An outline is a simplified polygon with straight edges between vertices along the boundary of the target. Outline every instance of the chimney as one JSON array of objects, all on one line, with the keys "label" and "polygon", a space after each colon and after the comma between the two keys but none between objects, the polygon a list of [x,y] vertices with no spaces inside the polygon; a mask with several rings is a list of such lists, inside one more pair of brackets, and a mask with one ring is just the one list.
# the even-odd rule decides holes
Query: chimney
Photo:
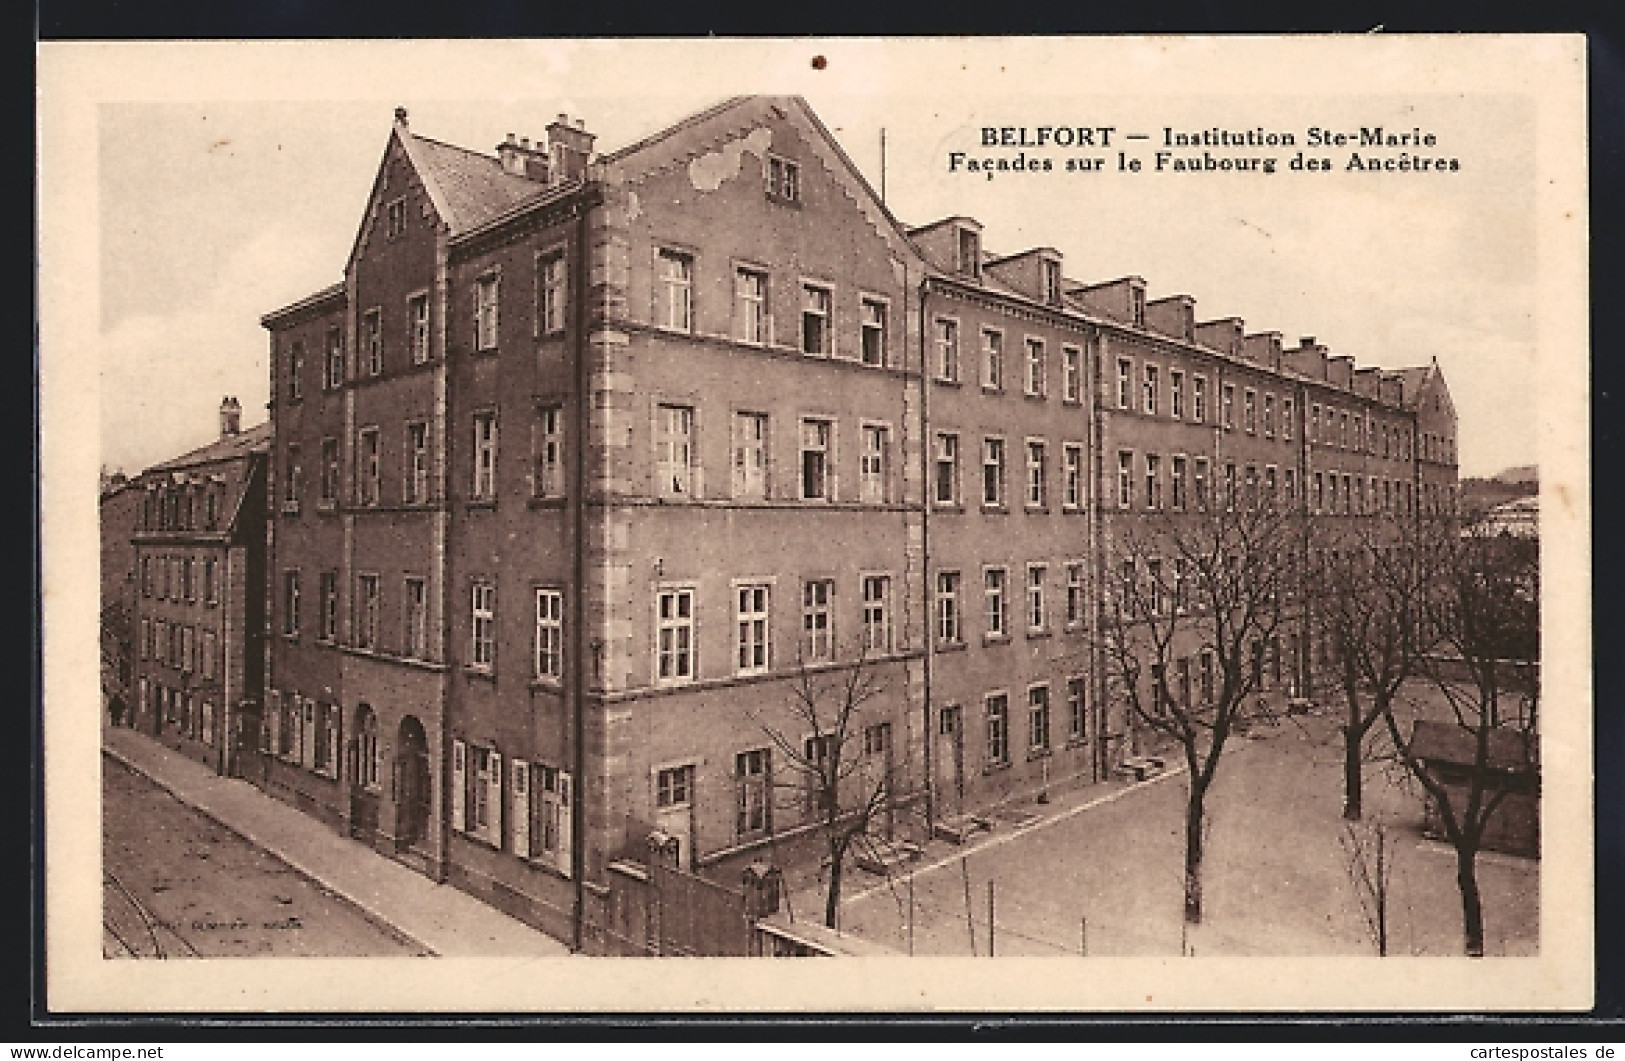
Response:
[{"label": "chimney", "polygon": [[409,128],[408,117],[408,110],[403,106],[397,106],[394,110],[394,116],[395,124],[403,129]]},{"label": "chimney", "polygon": [[239,435],[240,431],[241,408],[237,399],[233,396],[226,396],[221,404],[219,412],[221,438]]},{"label": "chimney", "polygon": [[556,120],[547,126],[550,167],[550,183],[560,183],[583,178],[592,152],[595,136],[585,130],[583,121],[577,119],[573,124],[567,114],[560,113]]},{"label": "chimney", "polygon": [[512,133],[508,133],[505,141],[496,148],[503,171],[508,174],[542,182],[546,182],[548,171],[547,157],[540,140],[533,146],[528,137],[517,137]]}]

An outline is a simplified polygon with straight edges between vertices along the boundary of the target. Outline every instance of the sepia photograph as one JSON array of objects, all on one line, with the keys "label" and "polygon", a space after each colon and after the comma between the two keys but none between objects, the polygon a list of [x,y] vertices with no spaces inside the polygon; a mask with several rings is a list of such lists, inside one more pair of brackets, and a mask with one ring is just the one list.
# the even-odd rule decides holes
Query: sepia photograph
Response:
[{"label": "sepia photograph", "polygon": [[100,1010],[1455,1009],[1581,1010],[1591,1004],[1593,907],[1583,39],[1559,37],[313,42],[42,45],[40,68],[42,521],[46,576],[47,940],[55,1005]]}]

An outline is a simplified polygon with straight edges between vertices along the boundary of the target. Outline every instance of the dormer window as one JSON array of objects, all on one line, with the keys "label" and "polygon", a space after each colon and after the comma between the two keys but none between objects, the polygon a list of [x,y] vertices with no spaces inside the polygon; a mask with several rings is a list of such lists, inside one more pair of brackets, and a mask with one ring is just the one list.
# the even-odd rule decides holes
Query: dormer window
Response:
[{"label": "dormer window", "polygon": [[975,278],[980,278],[981,257],[978,232],[968,228],[959,228],[958,233],[958,273]]},{"label": "dormer window", "polygon": [[1061,305],[1061,270],[1059,262],[1047,259],[1042,259],[1041,264],[1043,298],[1046,303],[1052,305]]},{"label": "dormer window", "polygon": [[1137,327],[1145,327],[1145,296],[1144,291],[1133,287],[1130,292],[1131,310],[1131,320],[1133,325]]},{"label": "dormer window", "polygon": [[800,202],[799,165],[793,161],[770,155],[767,160],[766,181],[766,192],[769,198],[783,202],[796,203]]}]

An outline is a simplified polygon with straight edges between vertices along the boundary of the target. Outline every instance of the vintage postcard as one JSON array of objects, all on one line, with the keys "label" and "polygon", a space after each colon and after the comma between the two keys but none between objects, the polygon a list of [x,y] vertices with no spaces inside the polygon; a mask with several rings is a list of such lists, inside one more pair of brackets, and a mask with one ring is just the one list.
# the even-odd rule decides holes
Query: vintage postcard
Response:
[{"label": "vintage postcard", "polygon": [[1593,947],[1584,40],[1576,36],[1399,38],[253,42],[42,45],[39,89],[48,993],[53,1011],[1561,1011],[1592,1004]]}]

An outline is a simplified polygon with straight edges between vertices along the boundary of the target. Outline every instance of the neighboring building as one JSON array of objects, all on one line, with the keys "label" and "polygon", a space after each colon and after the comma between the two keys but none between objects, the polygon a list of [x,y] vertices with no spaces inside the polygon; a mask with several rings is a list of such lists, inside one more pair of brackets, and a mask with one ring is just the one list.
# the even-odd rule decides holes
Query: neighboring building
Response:
[{"label": "neighboring building", "polygon": [[[1148,301],[1138,277],[1087,286],[1067,277],[1054,248],[991,256],[970,217],[905,229],[889,212],[802,99],[734,98],[627,148],[592,159],[593,136],[561,115],[536,143],[511,138],[486,156],[419,136],[399,110],[341,283],[268,315],[272,392],[266,704],[259,783],[370,845],[568,939],[610,862],[646,857],[651,833],[696,870],[792,858],[815,831],[819,803],[802,770],[838,753],[891,796],[880,831],[903,835],[1058,781],[1102,779],[1137,740],[1120,706],[1109,703],[1097,647],[1101,583],[1114,527],[1245,481],[1312,515],[1418,515],[1418,420],[1442,441],[1428,485],[1454,485],[1453,412],[1436,365],[1416,378],[1360,367],[1308,339],[1292,350],[1232,319],[1198,323],[1188,296]],[[840,744],[792,710],[797,688],[858,674],[877,684]],[[1282,695],[1305,679],[1308,634],[1266,648]],[[1199,658],[1182,695],[1202,696]]]},{"label": "neighboring building", "polygon": [[136,570],[136,728],[225,774],[236,775],[257,764],[259,701],[263,687],[265,464],[271,437],[269,422],[242,432],[238,402],[229,396],[220,408],[220,437],[213,443],[145,470],[133,483],[142,505],[140,519],[133,536]]},{"label": "neighboring building", "polygon": [[137,611],[136,556],[132,538],[139,526],[144,495],[120,473],[102,478],[99,506],[100,548],[100,631],[103,708],[116,723],[129,724],[133,717],[133,685],[136,650]]},{"label": "neighboring building", "polygon": [[1479,519],[1472,532],[1524,540],[1539,541],[1539,496],[1528,496],[1505,502],[1492,508]]}]

